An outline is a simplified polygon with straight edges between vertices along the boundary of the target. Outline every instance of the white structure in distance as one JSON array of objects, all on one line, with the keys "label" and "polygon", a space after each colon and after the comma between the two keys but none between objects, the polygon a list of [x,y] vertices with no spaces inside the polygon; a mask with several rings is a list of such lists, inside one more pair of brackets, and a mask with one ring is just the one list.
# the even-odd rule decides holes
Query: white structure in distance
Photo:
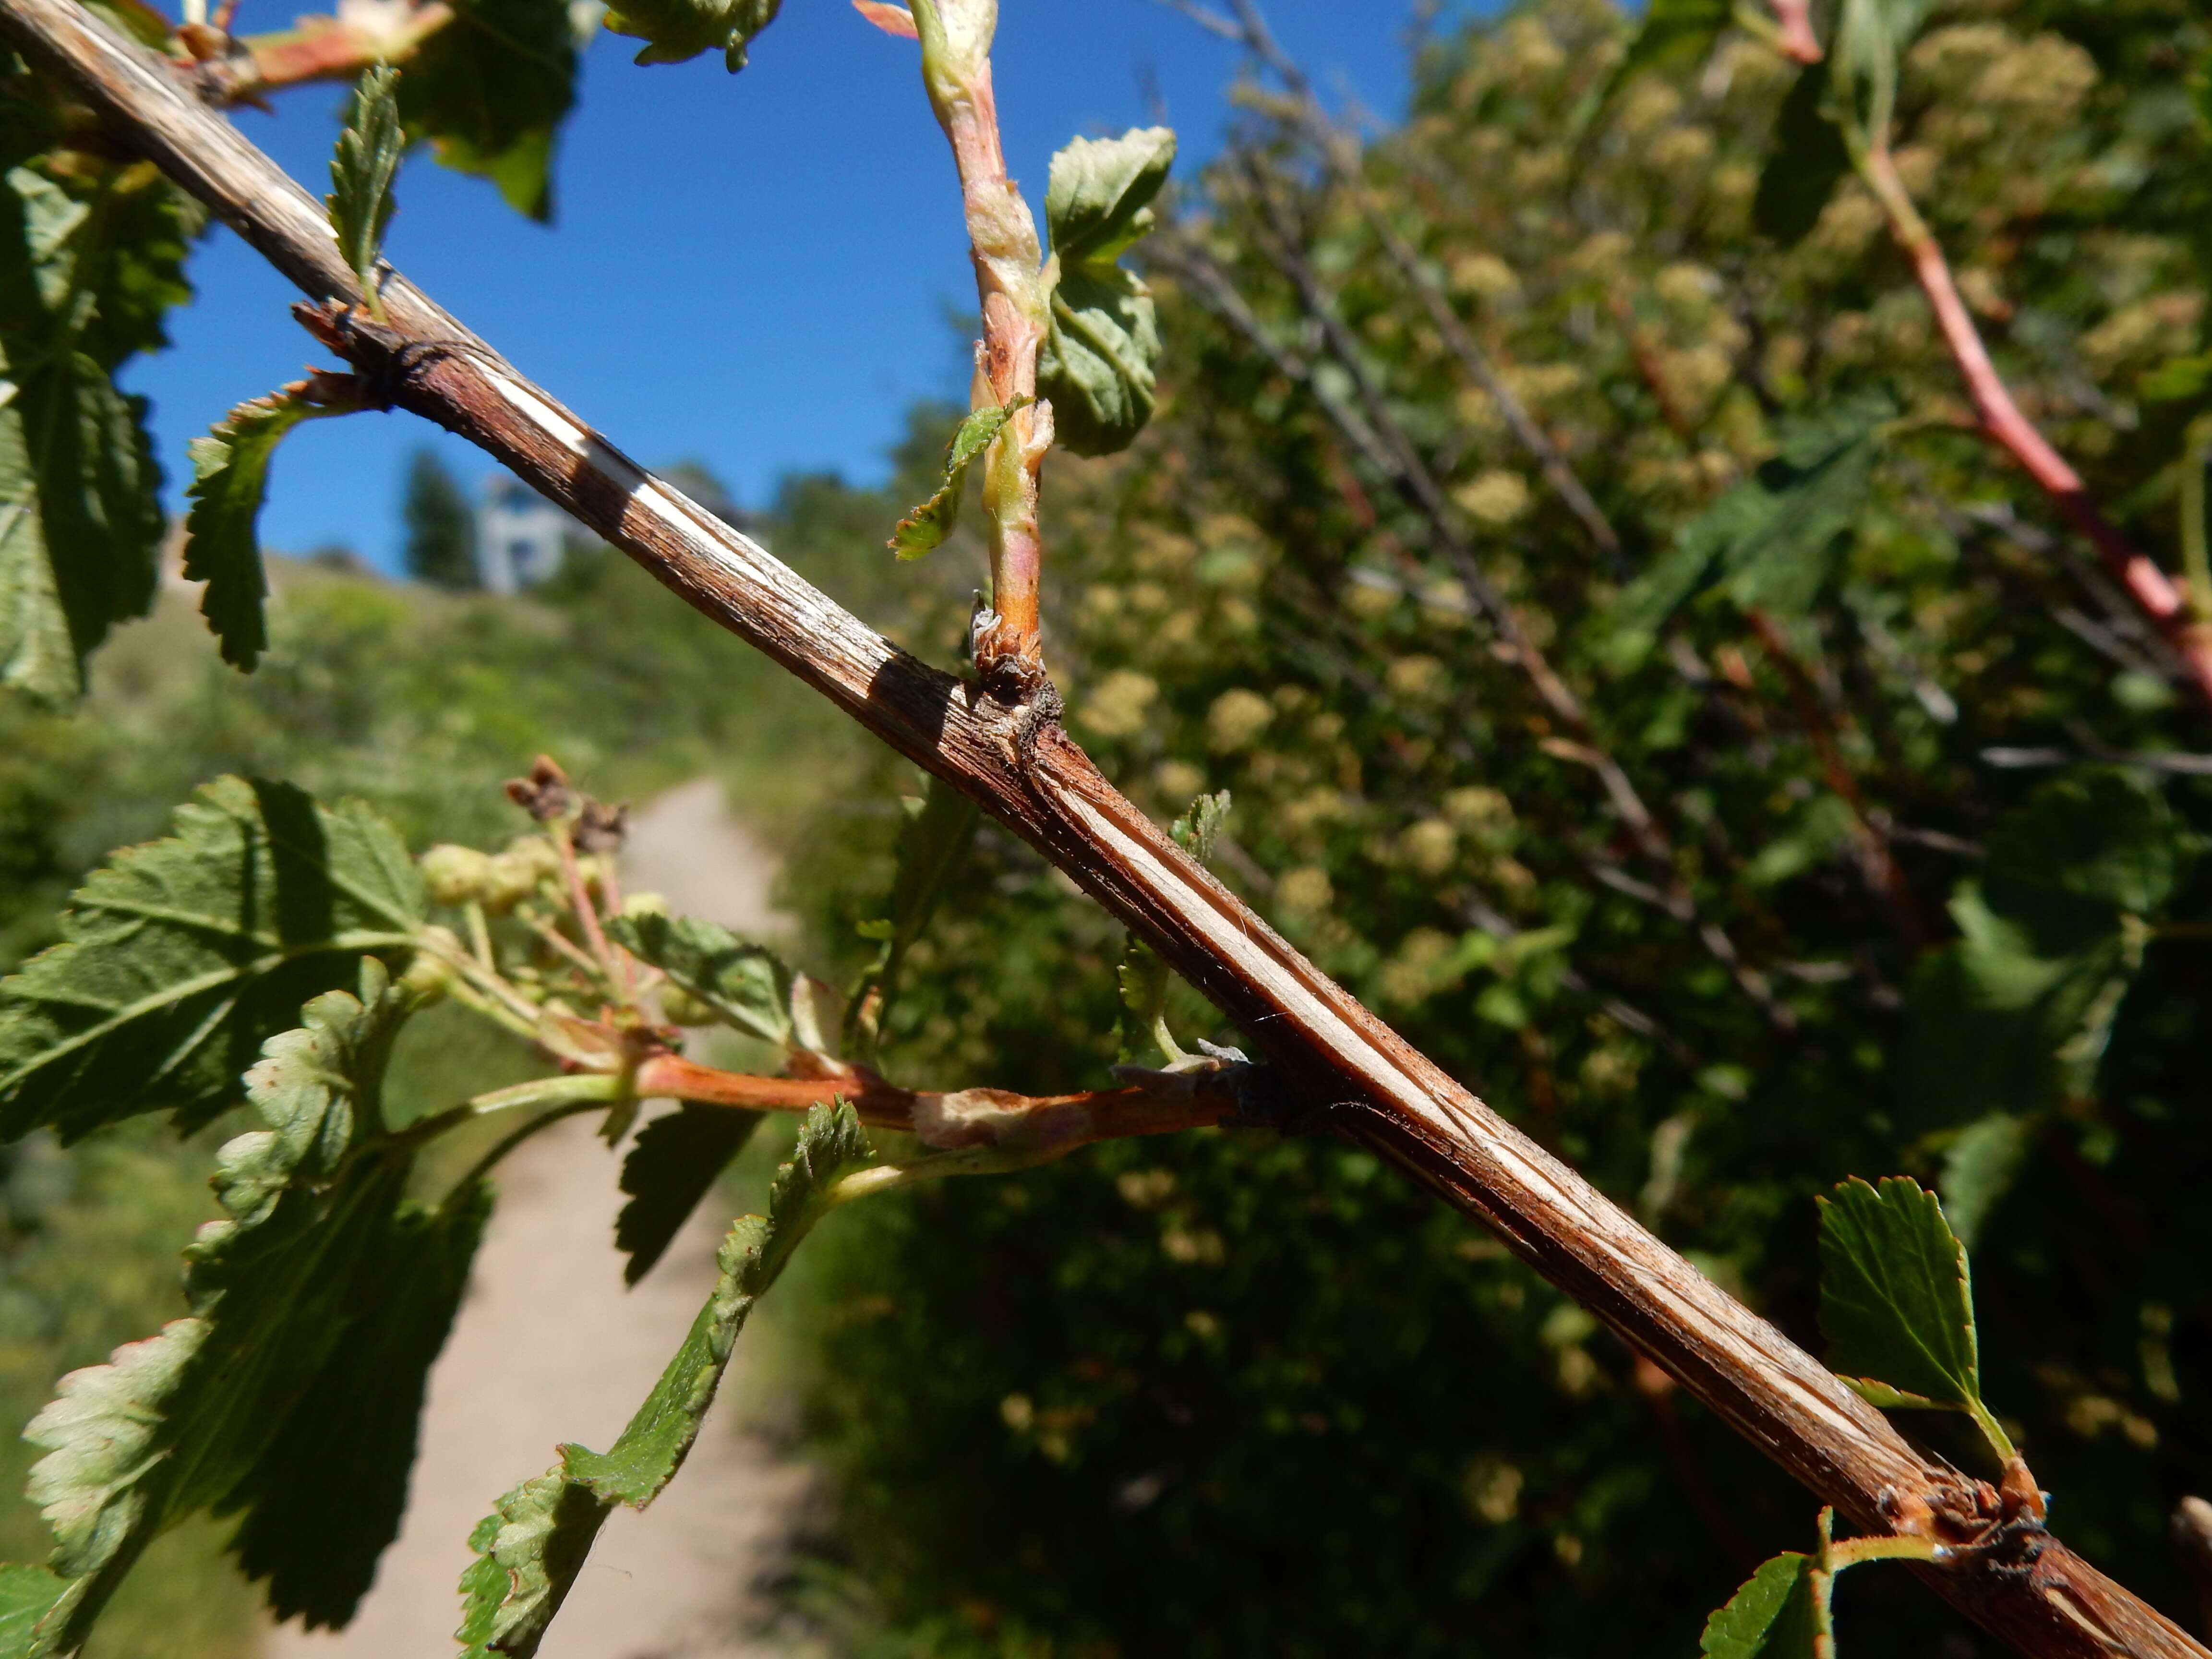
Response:
[{"label": "white structure in distance", "polygon": [[510,475],[500,472],[486,480],[476,513],[477,560],[483,587],[495,593],[509,593],[547,581],[561,570],[570,520],[566,514]]}]

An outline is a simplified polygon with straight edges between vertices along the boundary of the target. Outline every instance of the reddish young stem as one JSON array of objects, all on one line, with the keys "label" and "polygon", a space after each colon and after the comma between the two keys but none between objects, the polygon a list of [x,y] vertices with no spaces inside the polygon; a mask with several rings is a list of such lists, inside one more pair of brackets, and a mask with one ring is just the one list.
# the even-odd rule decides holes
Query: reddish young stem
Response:
[{"label": "reddish young stem", "polygon": [[2179,588],[2154,562],[2136,549],[2101,514],[2079,476],[2021,410],[1995,367],[1959,291],[1940,245],[1911,200],[1886,143],[1869,145],[1859,157],[1860,171],[1884,210],[1893,237],[1906,256],[1974,402],[1984,431],[2021,464],[2070,524],[2095,547],[2101,561],[2173,650],[2203,696],[2212,701],[2212,639],[2203,619],[2192,618]]},{"label": "reddish young stem", "polygon": [[635,1074],[635,1092],[641,1097],[665,1097],[746,1109],[799,1111],[841,1099],[853,1105],[864,1124],[918,1133],[927,1144],[945,1150],[985,1144],[1020,1150],[1065,1152],[1096,1141],[1213,1126],[1235,1109],[1226,1090],[1201,1088],[1175,1093],[1136,1087],[1039,1097],[985,1088],[953,1091],[912,1091],[890,1084],[870,1069],[854,1066],[821,1078],[769,1078],[724,1072],[670,1054],[643,1061]]},{"label": "reddish young stem", "polygon": [[426,0],[391,32],[379,33],[325,15],[301,16],[292,30],[227,41],[223,23],[201,30],[218,44],[233,44],[241,51],[212,51],[191,66],[189,73],[209,100],[227,106],[253,101],[265,92],[310,82],[348,79],[375,64],[401,62],[412,54],[422,40],[451,21],[455,13],[446,0]]},{"label": "reddish young stem", "polygon": [[[924,77],[934,112],[951,144],[958,173],[983,325],[971,405],[1006,407],[1036,396],[1038,355],[1045,336],[1045,304],[1040,283],[1041,246],[1029,209],[1006,171],[996,113],[987,27],[977,27],[994,0],[918,0],[914,14],[923,49]],[[984,459],[983,506],[990,520],[993,586],[990,613],[979,618],[973,643],[977,670],[985,684],[1013,701],[1025,701],[1043,682],[1039,608],[1042,543],[1037,509],[1039,471],[1054,435],[1049,408],[1030,401],[1015,412]]]},{"label": "reddish young stem", "polygon": [[1820,62],[1823,53],[1811,22],[1809,0],[1771,0],[1771,8],[1780,29],[1774,44],[1787,56],[1802,64],[1810,65]]}]

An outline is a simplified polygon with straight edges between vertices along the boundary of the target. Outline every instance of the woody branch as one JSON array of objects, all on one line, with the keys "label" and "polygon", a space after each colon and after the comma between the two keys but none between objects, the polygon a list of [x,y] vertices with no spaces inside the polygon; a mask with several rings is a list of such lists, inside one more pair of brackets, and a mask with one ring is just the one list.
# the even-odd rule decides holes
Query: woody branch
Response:
[{"label": "woody branch", "polygon": [[[627,554],[690,603],[771,657],[897,750],[958,788],[1067,873],[1249,1033],[1297,1098],[1491,1228],[1516,1255],[1648,1354],[1766,1454],[1869,1534],[1967,1544],[1989,1535],[2000,1515],[1996,1492],[1919,1455],[1876,1410],[1389,1030],[1251,913],[1109,783],[1053,722],[1026,731],[1021,712],[983,698],[893,647],[736,531],[640,468],[395,273],[381,289],[389,325],[371,321],[322,213],[271,161],[183,90],[168,65],[119,40],[71,0],[0,0],[0,27],[103,114],[118,133],[231,223],[322,306],[303,307],[392,402],[465,436]],[[1954,1604],[2035,1659],[2212,1659],[2179,1629],[2039,1530],[2031,1553],[1963,1549],[1915,1570]]]}]

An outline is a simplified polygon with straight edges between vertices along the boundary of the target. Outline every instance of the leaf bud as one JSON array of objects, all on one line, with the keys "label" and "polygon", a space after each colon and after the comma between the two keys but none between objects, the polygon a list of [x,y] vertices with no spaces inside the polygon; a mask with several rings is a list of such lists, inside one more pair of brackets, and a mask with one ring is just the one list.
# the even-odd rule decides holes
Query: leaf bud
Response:
[{"label": "leaf bud", "polygon": [[406,971],[399,977],[399,984],[422,1002],[441,1000],[459,976],[452,962],[443,952],[447,950],[457,953],[463,949],[459,939],[451,931],[441,927],[426,929],[426,948],[417,948]]},{"label": "leaf bud", "polygon": [[562,874],[562,865],[559,851],[548,838],[538,836],[523,836],[510,842],[503,855],[514,860],[538,880],[557,878]]},{"label": "leaf bud", "polygon": [[509,850],[489,858],[481,900],[488,915],[504,915],[536,893],[541,877],[533,862]]},{"label": "leaf bud", "polygon": [[441,844],[426,850],[418,861],[430,900],[440,906],[457,907],[483,897],[491,860],[488,855],[475,848],[453,844]]},{"label": "leaf bud", "polygon": [[683,1026],[699,1026],[715,1023],[720,1017],[714,1007],[679,987],[672,984],[664,988],[659,995],[662,1013],[670,1024]]}]

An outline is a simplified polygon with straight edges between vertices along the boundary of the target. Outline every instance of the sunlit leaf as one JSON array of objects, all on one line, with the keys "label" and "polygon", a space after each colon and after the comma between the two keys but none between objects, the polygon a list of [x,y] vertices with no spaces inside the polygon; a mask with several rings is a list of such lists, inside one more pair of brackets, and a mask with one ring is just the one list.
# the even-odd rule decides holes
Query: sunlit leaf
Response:
[{"label": "sunlit leaf", "polygon": [[1760,607],[1788,620],[1805,615],[1834,574],[1842,548],[1863,513],[1880,428],[1896,413],[1893,404],[1879,393],[1846,398],[1819,415],[1793,422],[1784,432],[1779,453],[1677,534],[1674,547],[1620,596],[1612,616],[1615,632],[1607,651],[1617,665],[1640,662],[1656,636],[1678,611],[1708,589],[1717,589],[1740,607]]},{"label": "sunlit leaf", "polygon": [[723,50],[726,67],[733,74],[746,67],[750,41],[773,21],[780,10],[781,0],[624,0],[607,11],[605,21],[610,31],[648,41],[634,59],[640,64],[678,63],[715,47]]},{"label": "sunlit leaf", "polygon": [[1726,1604],[1711,1615],[1702,1635],[1700,1651],[1705,1659],[1817,1659],[1820,1650],[1815,1642],[1824,1623],[1811,1559],[1798,1553],[1784,1553],[1765,1562]]},{"label": "sunlit leaf", "polygon": [[258,516],[265,498],[270,463],[281,438],[301,422],[326,412],[289,393],[277,393],[239,404],[220,424],[187,446],[196,477],[187,493],[192,502],[187,519],[183,574],[187,580],[206,583],[201,611],[218,639],[223,659],[250,672],[268,644],[263,605],[267,589],[257,533]]},{"label": "sunlit leaf", "polygon": [[1115,139],[1073,141],[1054,157],[1047,196],[1047,218],[1057,278],[1050,298],[1050,325],[1038,368],[1039,392],[1052,404],[1057,441],[1080,455],[1103,455],[1125,448],[1150,416],[1155,398],[1159,344],[1153,301],[1144,283],[1117,264],[1121,253],[1152,228],[1152,201],[1164,182],[1176,148],[1171,131],[1156,127],[1131,131]]},{"label": "sunlit leaf", "polygon": [[1820,1200],[1820,1326],[1829,1345],[1829,1364],[1877,1405],[1958,1409],[1972,1415],[2002,1459],[2012,1449],[1981,1401],[1978,1345],[1967,1258],[1935,1196],[1905,1177],[1885,1177],[1877,1188],[1854,1176]]},{"label": "sunlit leaf", "polygon": [[975,410],[963,418],[950,445],[939,489],[897,525],[888,544],[902,561],[919,558],[942,543],[957,522],[969,469],[998,437],[1014,412],[1033,400],[1021,397],[1006,404]]},{"label": "sunlit leaf", "polygon": [[644,962],[665,973],[674,985],[713,1009],[723,1022],[748,1035],[781,1045],[790,1040],[792,971],[772,951],[744,940],[718,924],[695,918],[673,918],[651,914],[611,918],[606,927],[611,938]]},{"label": "sunlit leaf", "polygon": [[1990,1211],[2008,1190],[2025,1162],[2033,1134],[2031,1123],[2009,1113],[1994,1112],[1967,1126],[1947,1150],[1941,1187],[1944,1213],[1962,1244],[1972,1249]]},{"label": "sunlit leaf", "polygon": [[[331,1590],[328,1571],[364,1583],[397,1518],[389,1488],[406,1473],[373,1466],[378,1455],[411,1453],[412,1436],[364,1435],[321,1474],[348,1466],[384,1489],[386,1500],[324,1486],[302,1493],[299,1473],[269,1462],[286,1443],[334,1447],[363,1429],[356,1421],[301,1420],[329,1408],[356,1382],[342,1353],[361,1322],[380,1320],[394,1258],[404,1254],[407,1154],[362,1152],[381,1123],[378,1097],[391,1042],[410,1000],[391,991],[380,964],[362,962],[360,997],[333,991],[308,1005],[303,1027],[275,1038],[249,1078],[249,1097],[264,1127],[233,1139],[219,1153],[215,1187],[224,1218],[203,1226],[185,1252],[187,1316],[116,1352],[109,1363],[70,1373],[24,1437],[46,1454],[32,1471],[29,1492],[55,1532],[54,1570],[79,1582],[64,1620],[41,1632],[33,1652],[72,1652],[135,1559],[159,1534],[197,1510],[246,1511],[240,1535],[259,1541],[263,1565],[293,1602],[343,1614],[352,1598]],[[300,1568],[296,1552],[313,1542],[293,1537],[276,1560],[266,1553],[272,1527],[301,1521],[349,1539],[330,1563]],[[412,1345],[425,1368],[443,1328]],[[276,1501],[279,1516],[264,1522],[255,1505]],[[348,1509],[351,1524],[334,1523],[331,1510]],[[448,1318],[458,1292],[436,1300]],[[405,1377],[385,1376],[404,1396]]]},{"label": "sunlit leaf", "polygon": [[117,623],[144,613],[155,592],[155,556],[164,524],[143,398],[119,392],[112,374],[131,353],[161,342],[161,312],[186,294],[179,269],[185,242],[198,226],[170,204],[166,185],[104,190],[83,200],[30,166],[9,167],[0,191],[0,684],[52,705],[70,702],[82,690],[84,659]]},{"label": "sunlit leaf", "polygon": [[71,1138],[136,1113],[173,1109],[185,1125],[204,1122],[241,1098],[240,1076],[271,1036],[293,1026],[306,1000],[353,980],[362,952],[404,950],[422,918],[421,878],[394,830],[359,802],[325,808],[289,785],[227,777],[208,786],[177,813],[173,836],[124,852],[76,892],[61,918],[63,940],[0,983],[0,1133],[11,1139],[45,1124]]},{"label": "sunlit leaf", "polygon": [[398,115],[397,93],[398,71],[380,64],[364,71],[356,83],[330,165],[332,190],[325,200],[341,254],[356,277],[372,310],[379,310],[377,267],[383,237],[395,206],[392,188],[404,154],[405,137]]}]

